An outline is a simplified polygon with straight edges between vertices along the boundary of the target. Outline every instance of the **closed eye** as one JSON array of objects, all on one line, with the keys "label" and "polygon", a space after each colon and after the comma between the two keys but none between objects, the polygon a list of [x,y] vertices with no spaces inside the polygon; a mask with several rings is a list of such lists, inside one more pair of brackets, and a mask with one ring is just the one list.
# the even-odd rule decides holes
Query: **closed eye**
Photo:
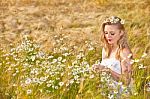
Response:
[{"label": "closed eye", "polygon": [[115,35],[115,33],[111,33],[111,35]]},{"label": "closed eye", "polygon": [[115,33],[114,32],[110,32],[111,35],[115,35]]},{"label": "closed eye", "polygon": [[104,34],[108,34],[108,32],[104,32]]}]

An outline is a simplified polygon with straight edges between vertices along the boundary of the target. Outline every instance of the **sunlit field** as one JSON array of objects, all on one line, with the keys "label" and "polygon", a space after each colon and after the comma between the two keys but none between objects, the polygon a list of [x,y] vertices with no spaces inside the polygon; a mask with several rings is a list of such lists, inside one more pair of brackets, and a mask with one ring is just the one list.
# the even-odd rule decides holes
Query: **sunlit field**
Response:
[{"label": "sunlit field", "polygon": [[[110,82],[109,77],[104,74],[96,73],[92,71],[92,65],[101,61],[101,53],[102,47],[100,39],[100,32],[102,20],[107,16],[115,15],[120,17],[125,20],[125,27],[128,34],[128,41],[133,54],[134,59],[132,61],[133,71],[132,75],[133,81],[131,95],[122,94],[120,99],[150,99],[150,0],[1,0],[0,3],[0,70],[0,99],[116,99],[116,95],[118,93],[118,89],[108,89],[107,82]],[[112,90],[115,94],[109,94]],[[124,90],[126,90],[125,86]]]}]

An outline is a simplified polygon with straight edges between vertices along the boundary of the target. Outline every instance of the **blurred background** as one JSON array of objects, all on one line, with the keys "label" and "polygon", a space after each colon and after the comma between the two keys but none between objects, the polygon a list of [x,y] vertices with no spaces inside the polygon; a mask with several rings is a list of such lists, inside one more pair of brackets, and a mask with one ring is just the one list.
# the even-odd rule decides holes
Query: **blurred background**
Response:
[{"label": "blurred background", "polygon": [[53,36],[62,34],[68,36],[68,40],[66,40],[66,45],[71,46],[75,45],[80,46],[84,46],[84,41],[89,40],[95,44],[96,44],[96,47],[101,47],[100,40],[100,34],[101,24],[104,17],[113,15],[118,16],[125,20],[125,27],[128,34],[129,42],[133,52],[142,54],[141,53],[147,49],[148,49],[150,37],[150,16],[149,18],[150,12],[150,1],[148,0],[109,0],[0,0],[0,37],[1,47],[7,46],[8,48],[10,43],[14,44],[21,40],[22,35],[28,34],[32,36],[34,40],[42,45],[42,49],[50,51],[54,46],[55,40]]}]

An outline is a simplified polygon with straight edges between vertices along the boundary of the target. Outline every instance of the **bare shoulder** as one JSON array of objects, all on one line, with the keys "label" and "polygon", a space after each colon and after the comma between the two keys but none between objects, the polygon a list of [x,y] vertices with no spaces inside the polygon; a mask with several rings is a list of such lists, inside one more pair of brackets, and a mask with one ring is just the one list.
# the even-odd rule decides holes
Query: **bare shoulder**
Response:
[{"label": "bare shoulder", "polygon": [[124,48],[120,53],[120,55],[122,59],[127,58],[132,58],[132,53],[130,49],[131,48],[126,47],[128,48]]}]

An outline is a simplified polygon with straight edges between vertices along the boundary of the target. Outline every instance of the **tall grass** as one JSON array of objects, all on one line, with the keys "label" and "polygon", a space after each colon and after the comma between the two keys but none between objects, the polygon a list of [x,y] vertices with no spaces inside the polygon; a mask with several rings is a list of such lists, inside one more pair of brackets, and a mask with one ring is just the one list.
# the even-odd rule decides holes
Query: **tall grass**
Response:
[{"label": "tall grass", "polygon": [[150,95],[150,63],[149,65],[150,44],[149,40],[150,36],[149,12],[150,8],[148,0],[141,1],[137,0],[132,1],[130,0],[119,0],[121,1],[113,0],[93,0],[89,1],[85,0],[45,0],[47,1],[39,0],[38,1],[32,0],[0,0],[0,6],[1,17],[0,24],[0,40],[1,44],[0,55],[0,98],[4,99],[11,98],[34,98],[39,98],[43,99],[48,98],[53,99],[57,98],[68,99],[96,98],[97,99],[111,98],[116,96],[110,95],[107,88],[107,83],[104,89],[100,86],[106,84],[101,81],[102,75],[92,72],[91,66],[96,62],[101,61],[101,54],[100,29],[100,25],[105,16],[116,15],[124,19],[125,19],[125,25],[128,35],[128,40],[134,56],[133,65],[133,72],[132,77],[134,81],[133,89],[133,94],[129,96],[123,95],[120,97],[134,99],[136,98],[143,99],[148,99]]}]

